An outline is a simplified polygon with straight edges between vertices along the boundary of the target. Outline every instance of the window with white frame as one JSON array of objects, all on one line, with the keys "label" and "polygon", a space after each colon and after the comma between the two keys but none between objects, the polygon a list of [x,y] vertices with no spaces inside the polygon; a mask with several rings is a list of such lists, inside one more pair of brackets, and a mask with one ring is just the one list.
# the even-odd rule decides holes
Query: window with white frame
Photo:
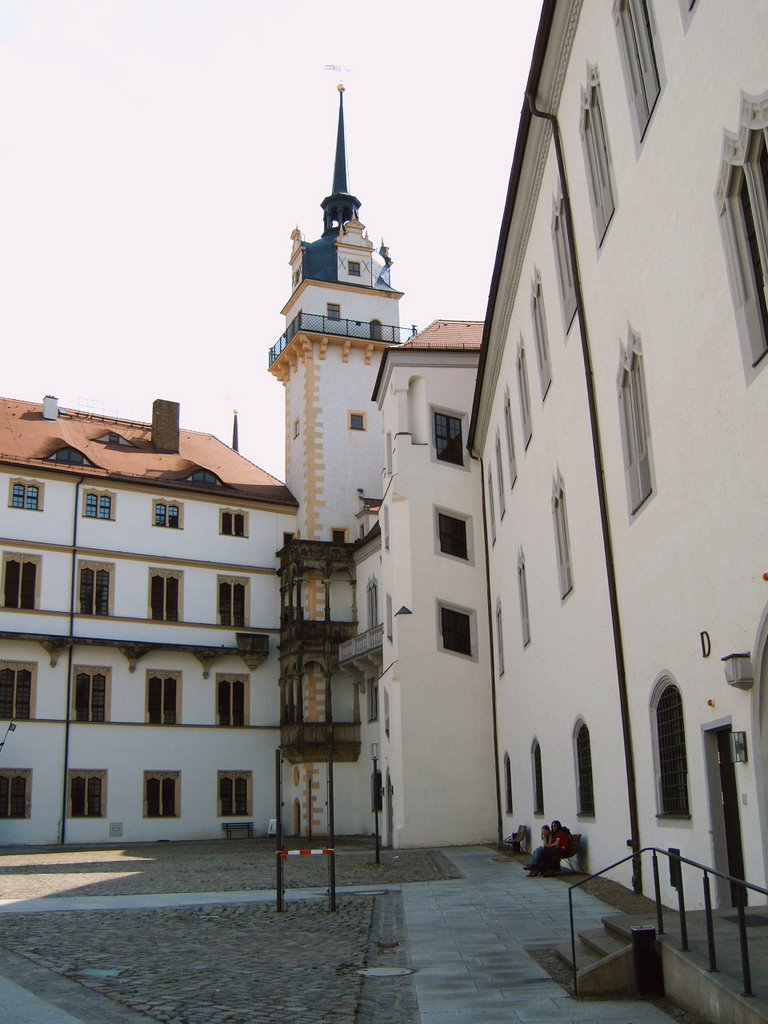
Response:
[{"label": "window with white frame", "polygon": [[552,376],[547,328],[540,273],[537,268],[533,276],[531,298],[531,308],[534,336],[541,384],[542,400],[546,395],[551,384]]},{"label": "window with white frame", "polygon": [[497,430],[495,441],[496,464],[497,476],[497,482],[499,497],[499,508],[500,518],[503,519],[506,509],[506,500],[504,486],[503,462],[502,458],[500,434]]},{"label": "window with white frame", "polygon": [[464,466],[464,451],[462,439],[462,421],[460,417],[446,413],[435,411],[433,417],[435,451],[437,460],[455,465]]},{"label": "window with white frame", "polygon": [[553,484],[552,503],[556,550],[561,598],[565,597],[573,588],[573,580],[566,504],[563,481],[558,473]]},{"label": "window with white frame", "polygon": [[532,762],[533,794],[533,808],[534,814],[544,814],[544,801],[543,778],[541,748],[539,742],[535,739],[533,743],[531,752]]},{"label": "window with white frame", "polygon": [[718,211],[729,273],[729,279],[735,311],[742,358],[748,378],[752,376],[755,368],[768,352],[768,92],[759,97],[742,97],[738,132],[725,132],[720,174],[717,190]]},{"label": "window with white frame", "polygon": [[109,713],[111,682],[111,669],[107,667],[100,667],[74,666],[74,720],[80,722],[104,722],[109,720]]},{"label": "window with white frame", "polygon": [[612,175],[612,165],[603,111],[599,75],[596,66],[588,65],[588,85],[581,91],[581,112],[580,127],[587,172],[588,185],[597,244],[601,245],[608,225],[615,210],[615,196]]},{"label": "window with white frame", "polygon": [[553,202],[552,234],[560,297],[565,332],[568,333],[576,311],[576,299],[575,270],[572,264],[569,237],[569,231],[564,200],[562,196],[557,196]]},{"label": "window with white frame", "polygon": [[526,647],[530,642],[531,637],[530,630],[529,607],[526,572],[525,557],[521,548],[518,555],[517,571],[520,608],[521,630],[523,647]]},{"label": "window with white frame", "polygon": [[626,349],[622,345],[618,384],[625,471],[630,511],[634,514],[652,493],[651,466],[649,447],[649,430],[640,337],[630,329],[629,340]]},{"label": "window with white frame", "polygon": [[86,817],[106,817],[106,792],[107,774],[106,770],[95,770],[71,769],[69,773],[68,804],[69,817],[75,818]]},{"label": "window with white frame", "polygon": [[18,509],[31,510],[43,510],[43,496],[44,488],[42,484],[18,479],[10,480],[9,497],[9,507]]},{"label": "window with white frame", "polygon": [[532,435],[532,425],[530,395],[527,371],[525,349],[521,338],[517,354],[517,374],[523,432],[524,449],[528,448]]},{"label": "window with white frame", "polygon": [[378,583],[375,577],[370,577],[367,587],[367,601],[368,629],[371,629],[380,623],[378,601]]},{"label": "window with white frame", "polygon": [[252,771],[218,771],[217,776],[218,804],[217,812],[219,817],[236,816],[250,816],[252,812]]},{"label": "window with white frame", "polygon": [[581,722],[577,727],[574,738],[577,778],[578,814],[586,816],[594,816],[595,810],[590,735],[589,730],[585,723]]},{"label": "window with white frame", "polygon": [[511,399],[508,387],[505,387],[504,400],[504,419],[510,478],[510,487],[513,488],[517,478],[516,461],[511,409]]},{"label": "window with white frame", "polygon": [[650,0],[614,0],[614,17],[619,40],[623,67],[633,118],[633,125],[638,142],[642,140],[661,90],[661,81],[659,59],[660,52],[653,19]]},{"label": "window with white frame", "polygon": [[366,684],[367,708],[367,716],[368,722],[373,722],[378,720],[379,714],[379,680],[373,677],[368,677]]},{"label": "window with white frame", "polygon": [[180,771],[144,771],[144,800],[143,809],[144,817],[180,817]]},{"label": "window with white frame", "polygon": [[494,498],[492,473],[489,468],[487,475],[487,486],[488,504],[491,539],[493,544],[496,540],[496,527],[495,504]]},{"label": "window with white frame", "polygon": [[499,676],[503,675],[505,670],[504,661],[503,624],[501,601],[497,599],[495,616],[496,620],[497,646],[497,671]]},{"label": "window with white frame", "polygon": [[438,510],[436,514],[439,552],[467,561],[469,554],[467,524],[466,518],[444,512]]},{"label": "window with white frame", "polygon": [[689,811],[687,756],[682,698],[679,688],[667,678],[661,684],[654,703],[656,742],[659,813],[663,815],[688,817]]},{"label": "window with white frame", "polygon": [[31,813],[31,789],[32,773],[30,769],[9,769],[0,769],[0,818],[29,818]]},{"label": "window with white frame", "polygon": [[393,611],[392,598],[390,594],[386,594],[385,603],[385,614],[386,620],[385,627],[387,639],[392,643],[393,637]]},{"label": "window with white frame", "polygon": [[467,609],[439,602],[438,607],[438,618],[439,644],[441,649],[448,652],[473,657],[476,643],[474,635],[475,630],[474,613]]}]

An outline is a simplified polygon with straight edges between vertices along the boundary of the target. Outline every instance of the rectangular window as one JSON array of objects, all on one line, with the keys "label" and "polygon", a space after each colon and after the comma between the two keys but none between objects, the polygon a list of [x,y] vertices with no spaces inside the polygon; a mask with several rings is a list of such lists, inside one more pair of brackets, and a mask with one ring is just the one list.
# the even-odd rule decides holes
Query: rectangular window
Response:
[{"label": "rectangular window", "polygon": [[552,377],[546,319],[544,306],[540,273],[536,271],[532,286],[531,307],[534,337],[539,369],[542,396],[543,400],[550,388]]},{"label": "rectangular window", "polygon": [[366,417],[364,413],[349,413],[349,429],[357,431],[365,431],[366,427]]},{"label": "rectangular window", "polygon": [[598,72],[596,67],[588,66],[589,80],[587,88],[582,90],[581,101],[582,105],[580,126],[586,165],[590,198],[597,243],[600,246],[615,209],[615,202],[611,171],[611,162],[606,129],[603,114]]},{"label": "rectangular window", "polygon": [[621,378],[620,393],[622,438],[624,445],[625,469],[631,513],[637,511],[651,493],[652,486],[649,447],[649,433],[642,360],[639,350],[639,339],[635,335],[630,341],[629,352],[623,352],[623,372]]},{"label": "rectangular window", "polygon": [[504,418],[510,477],[510,488],[514,487],[517,476],[515,451],[511,409],[511,400],[509,390],[505,388],[504,407]]},{"label": "rectangular window", "polygon": [[183,506],[177,503],[170,503],[162,501],[153,501],[153,526],[175,529],[181,528],[182,523],[182,512]]},{"label": "rectangular window", "polygon": [[107,773],[103,770],[79,770],[75,769],[69,771],[69,816],[73,818],[78,817],[106,817],[106,781]]},{"label": "rectangular window", "polygon": [[80,613],[85,615],[108,616],[112,614],[111,607],[111,585],[114,566],[109,564],[93,563],[80,563],[79,594]]},{"label": "rectangular window", "polygon": [[386,622],[385,626],[387,638],[391,643],[393,640],[393,611],[392,598],[390,594],[386,594],[385,605],[385,614]]},{"label": "rectangular window", "polygon": [[181,680],[180,673],[166,674],[150,673],[147,677],[147,703],[146,720],[149,724],[172,725],[178,724],[181,718],[180,714]]},{"label": "rectangular window", "polygon": [[642,140],[660,92],[661,84],[650,9],[648,0],[614,0],[614,14],[627,87],[638,141]]},{"label": "rectangular window", "polygon": [[439,512],[437,516],[438,528],[439,546],[442,553],[463,559],[468,559],[467,532],[467,525],[466,520]]},{"label": "rectangular window", "polygon": [[347,533],[346,529],[340,528],[331,528],[331,543],[338,545],[347,543]]},{"label": "rectangular window", "polygon": [[224,535],[239,537],[243,537],[247,536],[247,514],[243,512],[239,512],[228,510],[220,510],[220,533]]},{"label": "rectangular window", "polygon": [[504,486],[503,465],[500,436],[497,430],[495,443],[497,478],[497,482],[499,497],[499,503],[500,519],[504,517],[506,509],[506,502]]},{"label": "rectangular window", "polygon": [[14,719],[27,720],[33,717],[35,673],[36,666],[32,663],[23,663],[6,661],[0,663],[0,720],[10,721]]},{"label": "rectangular window", "polygon": [[246,580],[232,577],[218,577],[218,600],[219,622],[221,626],[229,626],[242,627],[246,625],[248,614],[248,586]]},{"label": "rectangular window", "polygon": [[89,518],[95,518],[105,520],[111,520],[113,517],[113,496],[97,492],[85,492],[83,498],[83,516]]},{"label": "rectangular window", "polygon": [[530,632],[529,604],[528,599],[526,571],[524,554],[520,551],[518,559],[518,587],[520,606],[522,640],[524,648],[528,645],[531,637]]},{"label": "rectangular window", "polygon": [[150,615],[153,620],[175,622],[180,620],[181,591],[182,573],[156,569],[150,569]]},{"label": "rectangular window", "polygon": [[378,608],[378,585],[376,579],[371,579],[367,588],[368,627],[370,630],[380,623]]},{"label": "rectangular window", "polygon": [[248,724],[247,719],[247,709],[248,683],[246,678],[241,676],[229,676],[218,674],[216,681],[216,718],[218,726],[235,727],[242,727]]},{"label": "rectangular window", "polygon": [[379,681],[375,678],[368,678],[366,685],[367,707],[367,718],[368,722],[373,722],[378,721],[379,715]]},{"label": "rectangular window", "polygon": [[28,483],[24,481],[15,480],[11,482],[9,502],[9,506],[13,508],[31,510],[42,510],[42,486],[38,484]]},{"label": "rectangular window", "polygon": [[235,816],[252,816],[252,771],[218,771],[218,815],[222,817]]},{"label": "rectangular window", "polygon": [[2,769],[0,773],[0,818],[29,818],[31,810],[31,770],[9,769]]},{"label": "rectangular window", "polygon": [[525,351],[524,347],[520,345],[517,358],[517,372],[523,434],[524,448],[527,449],[532,437],[532,424],[530,396]]},{"label": "rectangular window", "polygon": [[161,772],[144,772],[144,817],[178,817],[180,813],[180,772]]},{"label": "rectangular window", "polygon": [[462,436],[462,423],[460,418],[442,413],[434,412],[434,423],[436,456],[438,460],[462,466],[464,462]]},{"label": "rectangular window", "polygon": [[74,719],[79,722],[103,722],[108,720],[108,711],[111,676],[111,670],[107,668],[101,668],[75,667],[74,672],[75,685],[74,690]]},{"label": "rectangular window", "polygon": [[348,263],[348,272],[350,276],[357,277],[361,277],[361,266],[359,261],[354,261],[350,260]]},{"label": "rectangular window", "polygon": [[497,602],[496,613],[497,651],[497,672],[499,676],[504,675],[504,655],[503,632],[503,622],[501,604]]},{"label": "rectangular window", "polygon": [[561,598],[565,597],[573,588],[573,578],[571,564],[571,557],[565,498],[562,481],[557,481],[553,492],[552,503],[558,568]]},{"label": "rectangular window", "polygon": [[574,269],[571,260],[569,227],[567,221],[565,206],[563,198],[559,196],[554,203],[552,226],[552,234],[562,310],[564,322],[564,329],[567,334],[576,312],[576,294]]},{"label": "rectangular window", "polygon": [[41,563],[41,557],[22,554],[6,553],[3,559],[4,579],[3,583],[4,603],[5,608],[33,609],[37,606],[39,567]]},{"label": "rectangular window", "polygon": [[327,319],[337,321],[341,319],[341,309],[339,304],[328,302],[327,305]]},{"label": "rectangular window", "polygon": [[442,605],[439,609],[440,619],[440,633],[442,641],[442,649],[452,652],[472,656],[472,641],[471,618],[470,614]]},{"label": "rectangular window", "polygon": [[494,544],[496,540],[496,521],[492,474],[489,469],[487,476],[487,495],[489,515],[491,540]]}]

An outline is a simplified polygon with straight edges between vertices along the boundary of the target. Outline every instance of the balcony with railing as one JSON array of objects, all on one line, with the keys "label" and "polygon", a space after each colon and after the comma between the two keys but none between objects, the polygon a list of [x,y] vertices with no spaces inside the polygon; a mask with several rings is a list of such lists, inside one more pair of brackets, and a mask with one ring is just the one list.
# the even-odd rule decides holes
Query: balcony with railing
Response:
[{"label": "balcony with railing", "polygon": [[409,328],[383,324],[377,320],[365,321],[329,317],[325,315],[301,312],[291,322],[284,333],[269,352],[269,366],[271,367],[294,337],[301,332],[314,333],[324,335],[382,342],[393,344],[402,344],[418,332],[415,326]]},{"label": "balcony with railing", "polygon": [[339,645],[339,663],[342,664],[348,661],[365,656],[369,656],[373,653],[381,650],[383,639],[383,624],[379,624],[368,630]]},{"label": "balcony with railing", "polygon": [[361,747],[361,723],[347,722],[295,722],[281,724],[281,753],[291,763],[302,763],[326,760],[329,743],[333,742],[333,752],[334,760],[340,762],[357,762]]}]

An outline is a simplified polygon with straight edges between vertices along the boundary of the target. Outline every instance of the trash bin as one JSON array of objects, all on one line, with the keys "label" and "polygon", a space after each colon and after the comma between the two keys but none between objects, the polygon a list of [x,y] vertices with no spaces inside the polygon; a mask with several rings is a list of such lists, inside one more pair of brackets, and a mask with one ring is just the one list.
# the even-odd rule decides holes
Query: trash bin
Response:
[{"label": "trash bin", "polygon": [[657,948],[656,937],[656,929],[652,926],[636,926],[631,928],[631,934],[636,988],[638,997],[643,998],[660,998],[663,994],[663,983],[661,957]]}]

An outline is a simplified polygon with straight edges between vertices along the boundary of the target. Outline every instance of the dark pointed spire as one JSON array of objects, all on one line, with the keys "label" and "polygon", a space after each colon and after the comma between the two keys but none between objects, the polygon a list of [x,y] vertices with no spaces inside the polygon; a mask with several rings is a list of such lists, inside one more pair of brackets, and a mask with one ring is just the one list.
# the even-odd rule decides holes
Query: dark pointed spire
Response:
[{"label": "dark pointed spire", "polygon": [[344,85],[337,86],[339,93],[339,109],[336,148],[332,189],[332,194],[348,194],[347,175],[344,118],[343,103]]},{"label": "dark pointed spire", "polygon": [[338,87],[339,95],[339,113],[332,190],[332,194],[324,199],[321,204],[324,214],[324,234],[331,232],[336,233],[340,226],[357,216],[361,205],[359,200],[348,192],[343,101],[344,87],[341,83]]},{"label": "dark pointed spire", "polygon": [[235,452],[239,452],[238,420],[238,415],[237,410],[234,410],[233,430],[233,434],[232,447]]}]

